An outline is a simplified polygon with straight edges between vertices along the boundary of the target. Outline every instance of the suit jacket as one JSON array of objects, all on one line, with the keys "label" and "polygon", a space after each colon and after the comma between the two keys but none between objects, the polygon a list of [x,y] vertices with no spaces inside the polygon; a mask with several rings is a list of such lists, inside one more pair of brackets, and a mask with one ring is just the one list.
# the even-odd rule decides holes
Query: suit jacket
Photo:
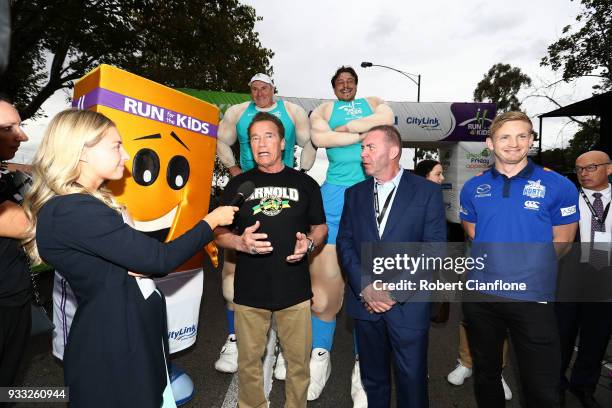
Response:
[{"label": "suit jacket", "polygon": [[[375,241],[390,242],[446,242],[446,222],[444,205],[440,186],[423,178],[404,171],[390,210],[383,235],[379,238],[373,201],[374,178],[369,178],[346,190],[345,199],[336,246],[340,262],[347,275],[348,283],[345,296],[348,314],[354,318],[365,320],[377,320],[383,317],[382,314],[368,313],[362,303],[359,295],[362,291],[361,274],[361,243]],[[390,310],[384,313],[385,319],[401,326],[419,329],[429,327],[429,302],[407,302],[402,304],[398,303]]]},{"label": "suit jacket", "polygon": [[[580,227],[578,227],[573,244],[569,252],[562,257],[559,261],[556,298],[557,302],[600,302],[604,301],[609,302],[612,300],[612,282],[610,278],[612,271],[612,267],[604,261],[601,265],[589,257],[588,263],[583,261],[583,253],[590,253],[590,236],[588,241],[582,242]],[[581,212],[581,222],[586,222],[590,225],[592,214],[588,210],[585,212]]]},{"label": "suit jacket", "polygon": [[145,300],[133,276],[128,275],[128,270],[157,275],[165,275],[183,263],[213,238],[209,225],[202,221],[196,227],[169,243],[162,243],[126,225],[120,214],[92,196],[84,194],[71,194],[50,199],[42,208],[38,216],[36,237],[39,253],[44,260],[59,270],[68,281],[78,301],[78,306],[70,331],[64,358],[64,375],[66,384],[70,387],[70,406],[94,408],[119,407],[160,407],[166,382],[166,370],[162,341],[167,352],[167,337],[165,303],[154,292]]}]

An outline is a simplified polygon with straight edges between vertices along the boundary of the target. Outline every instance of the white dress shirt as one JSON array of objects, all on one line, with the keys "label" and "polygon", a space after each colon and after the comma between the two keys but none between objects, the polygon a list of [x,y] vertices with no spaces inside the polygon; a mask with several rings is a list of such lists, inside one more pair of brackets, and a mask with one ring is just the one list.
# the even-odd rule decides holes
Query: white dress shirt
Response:
[{"label": "white dress shirt", "polygon": [[[581,193],[580,195],[579,202],[580,219],[579,224],[581,242],[591,243],[591,228],[592,214]],[[604,224],[605,228],[605,232],[595,232],[593,249],[604,251],[608,252],[608,257],[610,257],[612,250],[611,244],[612,238],[612,215],[609,209],[609,213]],[[606,189],[598,191],[583,188],[584,192],[589,199],[592,205],[594,201],[593,193],[598,192],[602,194],[602,200],[604,211],[606,207],[611,201],[611,194],[612,190],[609,183]],[[584,246],[581,255],[581,262],[585,263],[589,262],[590,256],[590,252]]]},{"label": "white dress shirt", "polygon": [[[580,193],[579,202],[580,218],[579,223],[581,242],[591,242],[591,226],[592,214],[584,199]],[[595,199],[592,194],[598,192],[602,194],[603,209],[611,202],[611,194],[612,190],[609,183],[608,186],[605,190],[598,191],[582,188],[592,205]],[[605,230],[606,234],[601,234],[610,238],[605,241],[609,242],[612,237],[612,214],[609,213],[605,221]],[[598,239],[594,240],[598,242]]]},{"label": "white dress shirt", "polygon": [[[400,167],[399,171],[393,179],[387,182],[381,184],[375,178],[375,188],[377,188],[378,198],[378,207],[380,212],[382,212],[385,203],[391,191],[393,194],[383,218],[382,219],[378,229],[379,233],[379,237],[382,237],[387,222],[388,216],[392,208],[395,196],[399,187],[400,181],[404,170]],[[380,214],[375,214],[376,217]]]}]

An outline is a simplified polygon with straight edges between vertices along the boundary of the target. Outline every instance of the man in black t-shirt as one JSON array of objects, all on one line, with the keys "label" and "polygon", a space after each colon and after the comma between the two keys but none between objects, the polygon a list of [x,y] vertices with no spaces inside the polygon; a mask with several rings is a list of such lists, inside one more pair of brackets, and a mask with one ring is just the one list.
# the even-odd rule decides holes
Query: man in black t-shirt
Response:
[{"label": "man in black t-shirt", "polygon": [[238,353],[239,406],[264,406],[266,399],[264,394],[262,361],[272,317],[276,320],[278,336],[287,362],[286,393],[286,407],[306,407],[311,346],[310,301],[312,295],[307,255],[325,240],[327,229],[319,187],[312,177],[283,165],[282,154],[285,144],[283,123],[272,114],[261,112],[256,115],[248,128],[249,140],[257,167],[232,179],[226,188],[221,202],[229,203],[236,194],[239,186],[248,181],[254,182],[255,190],[245,201],[238,214],[234,230],[219,226],[215,231],[218,246],[238,251],[234,286],[235,320]]},{"label": "man in black t-shirt", "polygon": [[26,257],[20,246],[19,239],[24,238],[29,223],[22,208],[18,205],[23,198],[14,183],[14,174],[5,169],[4,162],[13,158],[21,142],[29,140],[20,126],[21,122],[18,112],[8,100],[0,94],[0,159],[3,164],[0,169],[0,387],[12,386],[29,337],[31,323],[30,296],[31,291],[28,265]]}]

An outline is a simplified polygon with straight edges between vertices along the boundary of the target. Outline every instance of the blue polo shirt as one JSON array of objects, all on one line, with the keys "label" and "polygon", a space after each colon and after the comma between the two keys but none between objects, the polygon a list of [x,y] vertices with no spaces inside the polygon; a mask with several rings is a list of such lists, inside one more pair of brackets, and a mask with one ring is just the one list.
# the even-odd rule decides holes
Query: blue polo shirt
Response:
[{"label": "blue polo shirt", "polygon": [[579,216],[577,189],[568,179],[548,169],[543,168],[529,161],[526,167],[518,174],[509,178],[492,168],[467,181],[460,194],[460,219],[475,224],[474,251],[471,256],[487,254],[486,266],[485,270],[472,270],[468,279],[478,279],[484,282],[494,282],[498,280],[508,283],[525,283],[527,287],[526,291],[482,290],[495,295],[526,300],[548,301],[553,299],[556,279],[556,257],[552,243],[554,226],[578,222]]}]

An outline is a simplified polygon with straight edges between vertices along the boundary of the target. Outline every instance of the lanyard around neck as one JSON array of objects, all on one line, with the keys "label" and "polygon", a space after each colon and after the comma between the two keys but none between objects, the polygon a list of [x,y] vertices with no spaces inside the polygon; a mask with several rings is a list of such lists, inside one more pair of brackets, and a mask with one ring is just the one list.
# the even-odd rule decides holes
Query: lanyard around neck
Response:
[{"label": "lanyard around neck", "polygon": [[374,205],[376,213],[376,218],[379,229],[385,215],[395,190],[395,185],[387,197],[381,212],[380,213],[379,204],[377,186],[378,183],[374,182]]},{"label": "lanyard around neck", "polygon": [[588,197],[581,187],[580,192],[582,196],[593,217],[600,225],[604,224],[608,214],[610,207],[610,201],[606,206],[604,212],[601,218],[597,215],[596,211],[588,198]]}]

